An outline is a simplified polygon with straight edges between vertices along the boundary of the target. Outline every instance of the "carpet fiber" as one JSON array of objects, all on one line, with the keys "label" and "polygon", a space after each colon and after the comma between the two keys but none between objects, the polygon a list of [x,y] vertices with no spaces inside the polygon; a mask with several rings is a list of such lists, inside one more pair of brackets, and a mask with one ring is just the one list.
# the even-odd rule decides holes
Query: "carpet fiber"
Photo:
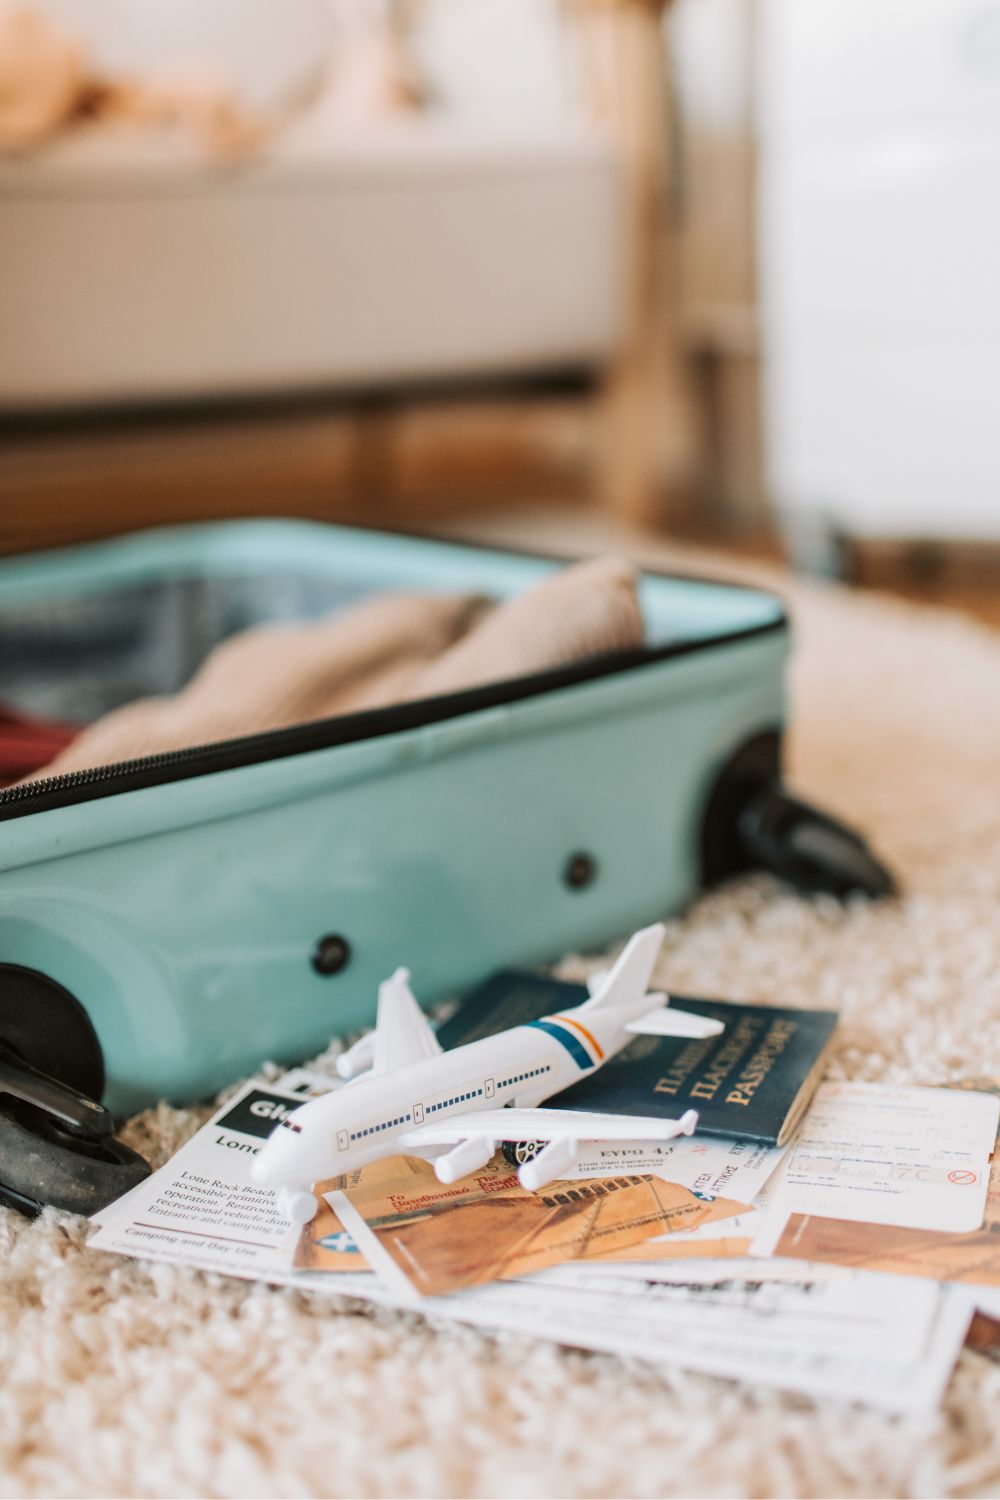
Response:
[{"label": "carpet fiber", "polygon": [[[819,1405],[717,1381],[450,1327],[434,1329],[417,1315],[392,1315],[87,1251],[83,1223],[52,1214],[31,1225],[0,1209],[0,1494],[14,1496],[919,1496],[1000,1494],[1000,1365],[963,1353],[940,1415],[916,1425],[833,1403]],[[803,901],[761,877],[709,895],[671,927],[658,978],[681,990],[843,1010],[835,1076],[931,1084],[1000,1071],[1000,636],[957,616],[810,586],[793,591],[800,641],[793,674],[792,780],[799,790],[857,822],[904,878],[904,898],[881,908]],[[204,1116],[159,1108],[132,1124],[130,1140],[162,1161]]]}]

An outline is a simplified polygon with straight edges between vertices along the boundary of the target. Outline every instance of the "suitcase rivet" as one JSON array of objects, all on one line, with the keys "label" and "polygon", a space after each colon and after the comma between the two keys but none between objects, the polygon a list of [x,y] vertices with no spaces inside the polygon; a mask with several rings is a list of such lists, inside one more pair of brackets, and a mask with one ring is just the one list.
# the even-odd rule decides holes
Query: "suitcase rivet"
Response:
[{"label": "suitcase rivet", "polygon": [[597,865],[593,856],[585,852],[577,852],[570,856],[564,868],[563,877],[566,885],[573,890],[580,890],[591,884],[596,877]]},{"label": "suitcase rivet", "polygon": [[311,954],[311,963],[316,972],[324,976],[331,976],[341,971],[348,964],[351,954],[350,946],[346,939],[337,934],[327,934],[317,940]]}]

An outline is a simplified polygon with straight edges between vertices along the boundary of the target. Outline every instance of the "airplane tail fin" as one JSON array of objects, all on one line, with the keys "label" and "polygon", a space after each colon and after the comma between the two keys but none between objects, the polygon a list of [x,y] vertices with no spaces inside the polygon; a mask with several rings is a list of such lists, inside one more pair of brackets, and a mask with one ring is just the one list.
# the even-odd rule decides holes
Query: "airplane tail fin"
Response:
[{"label": "airplane tail fin", "polygon": [[653,970],[666,930],[662,923],[656,923],[635,933],[597,990],[581,1008],[588,1012],[626,1008],[634,1008],[636,1004],[645,1000]]}]

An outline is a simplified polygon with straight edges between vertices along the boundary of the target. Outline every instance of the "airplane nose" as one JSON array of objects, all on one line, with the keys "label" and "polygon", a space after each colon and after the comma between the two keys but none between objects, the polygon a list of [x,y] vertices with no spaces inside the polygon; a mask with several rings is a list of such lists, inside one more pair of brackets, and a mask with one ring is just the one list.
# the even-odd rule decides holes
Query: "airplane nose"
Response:
[{"label": "airplane nose", "polygon": [[337,1169],[331,1158],[331,1127],[323,1112],[315,1110],[315,1106],[326,1101],[316,1100],[302,1106],[273,1130],[254,1159],[251,1171],[252,1179],[260,1185],[278,1188],[289,1186],[300,1187],[334,1176]]},{"label": "airplane nose", "polygon": [[265,1145],[254,1159],[251,1166],[251,1178],[257,1184],[263,1186],[277,1186],[277,1180],[274,1163],[267,1154],[267,1146]]},{"label": "airplane nose", "polygon": [[259,1185],[276,1187],[295,1176],[301,1177],[301,1172],[296,1173],[294,1169],[297,1139],[295,1134],[286,1130],[280,1124],[267,1139],[254,1159],[251,1168],[251,1178]]}]

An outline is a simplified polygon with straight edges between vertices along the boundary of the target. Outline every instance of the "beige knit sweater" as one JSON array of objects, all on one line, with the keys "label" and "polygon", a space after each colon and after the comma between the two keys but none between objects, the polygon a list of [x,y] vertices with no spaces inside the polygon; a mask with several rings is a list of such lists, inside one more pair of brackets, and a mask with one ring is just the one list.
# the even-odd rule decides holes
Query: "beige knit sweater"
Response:
[{"label": "beige knit sweater", "polygon": [[600,654],[635,648],[644,638],[633,566],[618,559],[597,559],[556,572],[520,596],[497,605],[480,596],[381,595],[317,622],[260,626],[230,638],[212,652],[187,686],[175,696],[142,699],[108,714],[89,726],[40,776],[52,776],[147,755],[230,739],[332,716],[437,695],[547,669]]}]

